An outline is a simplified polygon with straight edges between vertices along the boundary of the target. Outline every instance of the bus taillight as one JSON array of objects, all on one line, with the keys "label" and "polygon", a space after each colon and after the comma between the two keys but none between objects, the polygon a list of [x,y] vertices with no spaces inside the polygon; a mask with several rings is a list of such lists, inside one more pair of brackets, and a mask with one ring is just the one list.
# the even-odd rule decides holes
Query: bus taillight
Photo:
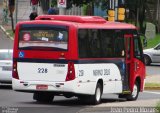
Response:
[{"label": "bus taillight", "polygon": [[74,63],[72,62],[68,62],[68,70],[66,78],[66,81],[74,80],[75,78],[75,72]]},{"label": "bus taillight", "polygon": [[14,60],[13,65],[12,77],[16,79],[20,79],[19,78],[17,70],[17,61],[16,63]]}]

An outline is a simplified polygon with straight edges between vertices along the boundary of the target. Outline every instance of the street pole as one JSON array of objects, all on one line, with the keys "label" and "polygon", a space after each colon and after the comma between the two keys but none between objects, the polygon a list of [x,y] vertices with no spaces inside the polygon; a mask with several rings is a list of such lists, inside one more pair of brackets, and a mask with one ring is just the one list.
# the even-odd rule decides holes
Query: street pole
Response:
[{"label": "street pole", "polygon": [[115,0],[115,21],[118,21],[118,0]]},{"label": "street pole", "polygon": [[158,0],[157,7],[157,17],[158,25],[158,29],[157,29],[159,34],[160,30],[160,0]]},{"label": "street pole", "polygon": [[138,26],[139,18],[139,8],[137,8],[137,12],[136,19],[136,24],[134,25]]},{"label": "street pole", "polygon": [[14,23],[13,14],[10,15],[11,19],[12,31],[15,32],[14,27]]},{"label": "street pole", "polygon": [[57,0],[57,5],[59,9],[59,15],[65,15],[66,14],[67,0]]},{"label": "street pole", "polygon": [[109,9],[112,9],[112,0],[109,0]]},{"label": "street pole", "polygon": [[61,8],[63,7],[59,8],[59,15],[65,15],[65,10],[66,12],[65,8]]},{"label": "street pole", "polygon": [[115,7],[114,0],[112,0],[112,9],[114,10]]},{"label": "street pole", "polygon": [[157,11],[155,12],[157,12],[156,16],[156,20],[160,19],[159,18],[159,0],[157,2]]},{"label": "street pole", "polygon": [[18,0],[16,0],[16,5],[15,3],[16,8],[15,15],[15,23],[19,22],[18,21]]}]

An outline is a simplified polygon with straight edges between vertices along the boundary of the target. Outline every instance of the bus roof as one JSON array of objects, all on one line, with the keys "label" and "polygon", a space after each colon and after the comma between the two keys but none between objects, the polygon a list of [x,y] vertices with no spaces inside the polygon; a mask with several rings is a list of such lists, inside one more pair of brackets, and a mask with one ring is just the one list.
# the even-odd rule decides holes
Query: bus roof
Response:
[{"label": "bus roof", "polygon": [[50,24],[54,23],[52,24],[68,25],[68,26],[72,25],[78,28],[92,28],[97,29],[95,28],[100,29],[136,29],[136,27],[134,25],[120,22],[111,22],[107,21],[103,18],[98,16],[81,16],[65,15],[41,15],[37,17],[35,21],[32,21],[22,22],[19,24],[26,24],[24,23],[31,24]]}]

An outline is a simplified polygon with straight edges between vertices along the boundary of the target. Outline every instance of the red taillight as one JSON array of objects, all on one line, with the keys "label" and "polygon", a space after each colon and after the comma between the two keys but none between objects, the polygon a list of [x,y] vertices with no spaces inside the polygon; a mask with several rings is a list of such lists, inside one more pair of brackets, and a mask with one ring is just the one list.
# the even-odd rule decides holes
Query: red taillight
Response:
[{"label": "red taillight", "polygon": [[66,81],[74,80],[75,78],[75,72],[74,63],[72,62],[68,62],[68,70],[66,78]]},{"label": "red taillight", "polygon": [[14,61],[13,64],[12,77],[16,79],[20,79],[19,78],[17,70],[17,62]]}]

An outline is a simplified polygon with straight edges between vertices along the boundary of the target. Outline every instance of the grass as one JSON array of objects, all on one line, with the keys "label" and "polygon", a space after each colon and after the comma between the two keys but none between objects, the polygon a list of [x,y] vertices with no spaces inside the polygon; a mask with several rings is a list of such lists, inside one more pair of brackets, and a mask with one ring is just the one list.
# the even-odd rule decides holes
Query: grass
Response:
[{"label": "grass", "polygon": [[160,83],[145,83],[145,87],[160,87]]},{"label": "grass", "polygon": [[5,31],[9,33],[9,36],[14,37],[14,32],[11,30],[7,30]]},{"label": "grass", "polygon": [[147,39],[147,47],[144,49],[155,47],[159,42],[160,44],[160,34],[157,34],[155,38],[151,39]]},{"label": "grass", "polygon": [[160,102],[158,102],[156,107],[157,113],[160,113]]}]

